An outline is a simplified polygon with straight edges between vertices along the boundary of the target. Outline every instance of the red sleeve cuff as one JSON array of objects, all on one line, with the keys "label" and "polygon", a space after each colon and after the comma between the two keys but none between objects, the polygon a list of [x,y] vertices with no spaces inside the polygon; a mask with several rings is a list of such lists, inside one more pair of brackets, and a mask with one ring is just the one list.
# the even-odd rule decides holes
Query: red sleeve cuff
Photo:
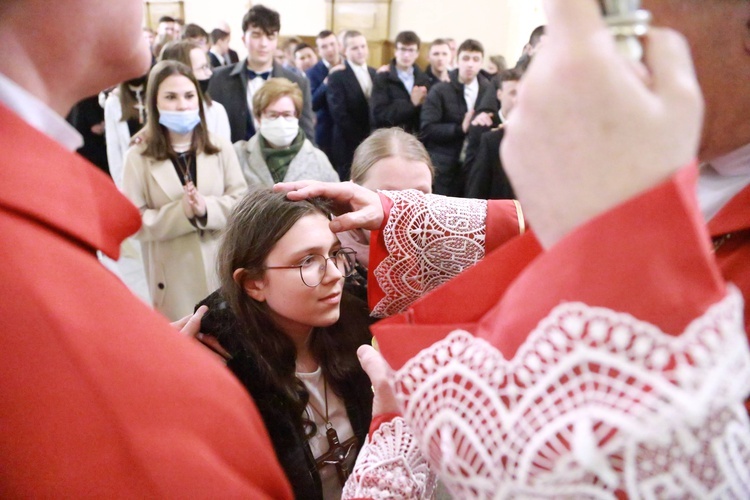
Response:
[{"label": "red sleeve cuff", "polygon": [[501,246],[519,234],[524,234],[527,228],[520,203],[515,200],[489,200],[487,205],[485,254],[487,255],[493,250]]},{"label": "red sleeve cuff", "polygon": [[725,287],[714,261],[709,238],[695,198],[696,172],[694,166],[681,171],[668,181],[595,218],[572,232],[530,264],[508,290],[502,301],[485,316],[477,329],[477,334],[487,338],[507,356],[512,356],[531,330],[556,306],[563,302],[578,302],[628,313],[641,320],[654,324],[667,333],[680,334],[690,322],[725,295]]},{"label": "red sleeve cuff", "polygon": [[377,415],[372,418],[370,427],[369,432],[369,436],[372,440],[373,433],[382,425],[391,421],[400,415],[399,413],[394,412],[390,413],[386,413]]},{"label": "red sleeve cuff", "polygon": [[378,266],[388,255],[381,233],[388,221],[393,204],[393,200],[383,194],[378,192],[383,208],[384,216],[383,221],[379,229],[371,232],[370,241],[368,276],[368,306],[371,311],[386,295],[379,286],[377,280],[374,275],[374,271]]}]

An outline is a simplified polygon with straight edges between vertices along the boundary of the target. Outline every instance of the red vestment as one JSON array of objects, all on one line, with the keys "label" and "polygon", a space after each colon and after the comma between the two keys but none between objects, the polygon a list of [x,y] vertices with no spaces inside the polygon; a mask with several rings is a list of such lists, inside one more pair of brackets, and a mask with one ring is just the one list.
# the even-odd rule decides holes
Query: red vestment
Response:
[{"label": "red vestment", "polygon": [[[396,370],[394,386],[404,415],[420,448],[453,494],[462,497],[634,495],[639,496],[742,496],[750,490],[750,424],[742,403],[750,392],[750,353],[743,327],[740,292],[725,289],[694,196],[694,170],[685,170],[671,180],[584,224],[543,253],[531,233],[507,244],[395,316],[373,326],[381,352]],[[408,226],[401,235],[385,235],[391,248],[404,249],[403,241],[422,229]],[[398,264],[413,262],[413,258],[398,255],[391,270],[381,270],[393,283],[399,280]],[[361,485],[372,479],[355,467],[354,476]]]},{"label": "red vestment", "polygon": [[0,217],[3,296],[0,305],[3,345],[0,356],[0,497],[137,497],[291,498],[291,492],[256,409],[239,383],[207,350],[176,333],[161,316],[146,306],[96,260],[96,248],[116,259],[122,240],[139,229],[140,215],[102,172],[39,132],[0,104],[0,148],[3,164],[0,185]]}]

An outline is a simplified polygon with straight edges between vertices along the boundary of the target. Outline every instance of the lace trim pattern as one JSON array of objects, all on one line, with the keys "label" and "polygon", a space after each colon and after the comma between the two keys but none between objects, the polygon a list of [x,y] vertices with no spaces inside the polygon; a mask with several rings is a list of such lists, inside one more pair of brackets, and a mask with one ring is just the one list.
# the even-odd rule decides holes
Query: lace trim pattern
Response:
[{"label": "lace trim pattern", "polygon": [[375,269],[374,274],[385,296],[373,309],[372,316],[385,317],[401,312],[425,293],[448,281],[484,257],[487,204],[486,200],[458,199],[435,195],[427,195],[415,190],[401,191],[383,191],[394,203],[382,234],[384,243],[389,254]]},{"label": "lace trim pattern", "polygon": [[397,372],[394,385],[405,419],[418,437],[418,446],[455,498],[510,498],[515,497],[612,498],[624,492],[631,498],[750,498],[750,424],[743,402],[750,391],[750,354],[742,323],[742,297],[734,288],[729,295],[692,323],[681,336],[672,336],[627,314],[577,303],[561,304],[529,336],[512,359],[507,359],[489,343],[458,330],[419,354]]},{"label": "lace trim pattern", "polygon": [[419,499],[432,497],[436,484],[436,479],[416,445],[416,439],[402,418],[398,417],[391,421],[383,424],[373,433],[372,441],[369,437],[358,457],[353,471],[347,481],[342,494],[342,499],[353,498],[384,499]]}]

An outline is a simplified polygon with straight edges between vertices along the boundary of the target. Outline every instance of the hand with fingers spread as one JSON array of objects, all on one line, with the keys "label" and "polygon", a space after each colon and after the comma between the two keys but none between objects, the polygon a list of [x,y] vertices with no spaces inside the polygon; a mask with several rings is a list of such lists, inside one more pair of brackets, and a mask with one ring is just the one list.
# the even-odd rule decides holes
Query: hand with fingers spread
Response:
[{"label": "hand with fingers spread", "polygon": [[549,23],[544,47],[537,53],[519,88],[517,105],[507,125],[502,147],[503,164],[528,217],[543,245],[548,248],[577,226],[661,182],[695,158],[701,129],[702,101],[686,42],[680,35],[669,30],[652,28],[646,39],[645,69],[636,67],[618,54],[611,34],[603,22],[597,1],[592,0],[546,0]]},{"label": "hand with fingers spread", "polygon": [[334,232],[340,232],[359,228],[363,229],[376,230],[380,228],[384,219],[384,211],[379,195],[371,190],[350,182],[330,183],[315,181],[299,181],[293,182],[276,184],[273,189],[277,192],[288,191],[287,197],[292,200],[299,200],[317,197],[328,198],[336,203],[337,213],[341,213],[330,222],[330,229]]},{"label": "hand with fingers spread", "polygon": [[184,337],[196,339],[225,361],[231,359],[231,355],[223,348],[216,338],[210,335],[200,332],[201,324],[201,320],[208,310],[207,306],[201,306],[192,315],[188,315],[174,322],[170,323],[173,328],[178,330]]},{"label": "hand with fingers spread", "polygon": [[475,116],[471,122],[471,125],[476,126],[480,126],[491,127],[493,124],[492,116],[486,112],[482,112]]}]

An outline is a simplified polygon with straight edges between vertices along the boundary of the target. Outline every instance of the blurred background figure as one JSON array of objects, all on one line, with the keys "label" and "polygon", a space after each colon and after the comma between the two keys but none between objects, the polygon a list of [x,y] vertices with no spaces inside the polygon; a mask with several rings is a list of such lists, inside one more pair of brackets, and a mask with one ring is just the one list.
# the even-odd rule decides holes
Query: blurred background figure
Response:
[{"label": "blurred background figure", "polygon": [[313,145],[299,125],[299,117],[302,111],[303,97],[298,85],[283,78],[270,78],[253,97],[253,111],[259,124],[259,132],[247,141],[239,141],[234,144],[246,180],[249,186],[258,186],[271,187],[274,183],[309,179],[332,182],[338,181],[338,176],[325,154]]},{"label": "blurred background figure", "polygon": [[305,76],[307,71],[313,67],[318,63],[318,57],[313,48],[308,44],[303,42],[297,45],[294,52],[294,62],[297,69]]}]

